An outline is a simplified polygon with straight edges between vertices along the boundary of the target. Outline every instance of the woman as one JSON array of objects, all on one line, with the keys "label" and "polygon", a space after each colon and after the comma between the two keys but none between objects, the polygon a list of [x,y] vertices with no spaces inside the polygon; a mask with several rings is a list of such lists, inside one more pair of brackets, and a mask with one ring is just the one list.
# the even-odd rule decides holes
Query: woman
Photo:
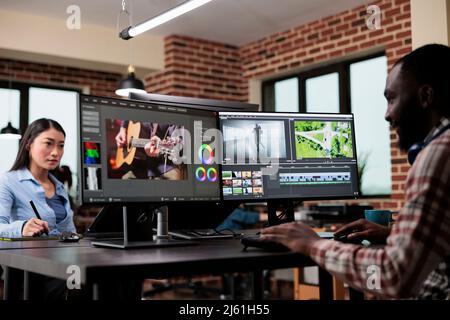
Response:
[{"label": "woman", "polygon": [[[59,123],[50,119],[39,119],[29,125],[21,141],[17,158],[10,171],[0,176],[0,236],[7,237],[39,236],[44,233],[55,236],[62,232],[75,232],[75,227],[73,221],[73,213],[70,207],[69,197],[62,183],[49,172],[58,167],[64,151],[65,132]],[[85,290],[67,290],[66,281],[43,276],[35,275],[34,279],[33,288],[37,288],[32,295],[32,299],[46,300],[65,299],[86,299],[90,297]],[[120,293],[139,300],[142,288],[141,282],[133,283],[131,290],[120,292],[108,288],[99,294],[103,297],[121,297]],[[37,218],[31,206],[30,201],[34,203],[42,220]]]},{"label": "woman", "polygon": [[[19,152],[11,170],[0,177],[0,236],[15,238],[25,236],[39,236],[46,232],[51,236],[55,236],[62,232],[75,232],[75,227],[73,221],[73,213],[70,207],[68,195],[62,183],[57,180],[50,172],[58,167],[64,152],[65,133],[60,124],[53,120],[43,118],[35,121],[29,125],[20,143]],[[41,219],[37,217],[31,206],[30,201],[34,203]]]},{"label": "woman", "polygon": [[[73,221],[73,213],[70,207],[68,195],[62,183],[57,180],[50,172],[58,167],[64,152],[65,133],[60,124],[53,120],[43,118],[35,121],[29,125],[20,143],[18,155],[10,171],[0,176],[0,236],[13,238],[39,236],[44,233],[54,237],[63,232],[75,232],[75,227]],[[34,298],[45,300],[65,299],[68,293],[65,281],[48,277],[35,275],[33,297]],[[34,203],[40,217],[38,219],[29,201]]]}]

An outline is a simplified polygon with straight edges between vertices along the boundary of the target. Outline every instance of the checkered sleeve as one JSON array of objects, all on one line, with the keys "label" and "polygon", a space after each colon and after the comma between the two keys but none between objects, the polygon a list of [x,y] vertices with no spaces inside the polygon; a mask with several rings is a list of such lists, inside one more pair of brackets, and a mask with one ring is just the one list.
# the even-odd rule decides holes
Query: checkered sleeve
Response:
[{"label": "checkered sleeve", "polygon": [[416,295],[429,275],[450,252],[450,134],[447,133],[434,141],[421,152],[414,165],[409,172],[406,184],[406,200],[397,220],[392,229],[386,244],[383,248],[372,248],[349,244],[345,244],[331,240],[319,240],[311,247],[311,257],[321,266],[340,279],[357,289],[374,293],[386,297],[404,298]]}]

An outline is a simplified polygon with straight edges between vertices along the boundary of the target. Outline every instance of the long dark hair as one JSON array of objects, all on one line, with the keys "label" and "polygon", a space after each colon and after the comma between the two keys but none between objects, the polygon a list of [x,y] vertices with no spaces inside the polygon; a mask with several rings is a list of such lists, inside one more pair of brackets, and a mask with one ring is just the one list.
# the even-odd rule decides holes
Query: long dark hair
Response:
[{"label": "long dark hair", "polygon": [[38,136],[43,132],[52,128],[62,133],[65,137],[66,135],[64,130],[58,122],[54,120],[45,118],[41,118],[34,121],[28,126],[22,138],[19,146],[19,150],[15,161],[13,165],[10,170],[11,171],[17,170],[21,169],[25,167],[29,167],[30,162],[29,151],[29,146],[35,139]]}]

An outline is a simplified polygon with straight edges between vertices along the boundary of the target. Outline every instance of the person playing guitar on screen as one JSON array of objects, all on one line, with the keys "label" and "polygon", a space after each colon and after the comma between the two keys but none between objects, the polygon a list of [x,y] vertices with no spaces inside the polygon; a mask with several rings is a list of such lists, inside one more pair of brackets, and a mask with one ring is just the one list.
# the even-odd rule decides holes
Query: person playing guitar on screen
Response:
[{"label": "person playing guitar on screen", "polygon": [[132,139],[137,140],[137,144],[141,143],[142,148],[136,148],[131,164],[129,164],[130,170],[122,176],[122,179],[150,179],[173,180],[180,180],[184,179],[184,174],[183,165],[177,165],[174,158],[183,147],[182,127],[174,125],[146,122],[137,122],[133,124],[131,121],[122,121],[120,129],[115,138],[119,153],[131,142],[127,134],[131,126],[138,124],[139,131],[139,136]]}]

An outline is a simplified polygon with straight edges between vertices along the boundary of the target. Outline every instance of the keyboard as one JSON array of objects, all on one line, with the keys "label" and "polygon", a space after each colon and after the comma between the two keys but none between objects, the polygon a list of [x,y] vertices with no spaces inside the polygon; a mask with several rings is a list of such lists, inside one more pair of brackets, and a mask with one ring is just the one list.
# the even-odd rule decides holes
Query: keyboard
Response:
[{"label": "keyboard", "polygon": [[169,235],[170,235],[174,238],[189,240],[218,239],[228,239],[232,238],[238,234],[230,233],[219,233],[213,229],[189,229],[185,230],[175,230],[169,231]]},{"label": "keyboard", "polygon": [[[283,252],[290,251],[290,249],[283,245],[277,242],[269,241],[265,241],[261,240],[259,235],[249,235],[242,238],[241,241],[245,251],[249,247],[254,247],[263,249],[267,251],[279,252]],[[333,239],[333,232],[317,232],[317,235],[323,239]]]}]

